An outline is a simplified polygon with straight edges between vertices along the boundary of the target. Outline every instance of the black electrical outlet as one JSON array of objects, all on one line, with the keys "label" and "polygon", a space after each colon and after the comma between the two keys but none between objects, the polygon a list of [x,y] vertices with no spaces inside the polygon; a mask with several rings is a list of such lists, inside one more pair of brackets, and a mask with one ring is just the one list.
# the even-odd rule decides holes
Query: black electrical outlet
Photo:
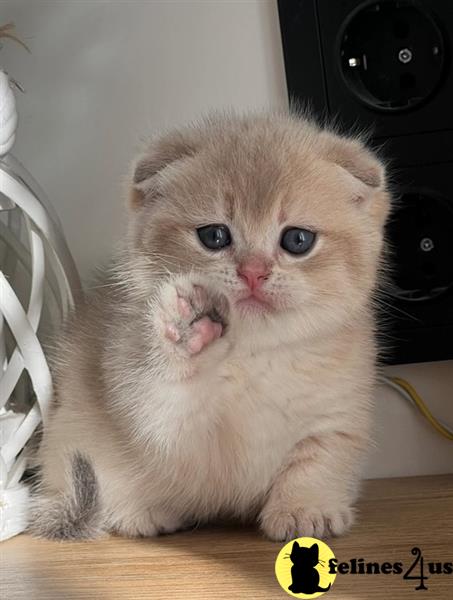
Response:
[{"label": "black electrical outlet", "polygon": [[279,12],[289,97],[294,101],[309,105],[314,113],[340,122],[345,130],[367,129],[372,131],[372,142],[389,161],[394,199],[394,210],[387,228],[392,274],[390,287],[383,297],[382,355],[388,364],[453,359],[453,79],[451,68],[453,21],[453,2],[449,0],[335,0],[279,0]]}]

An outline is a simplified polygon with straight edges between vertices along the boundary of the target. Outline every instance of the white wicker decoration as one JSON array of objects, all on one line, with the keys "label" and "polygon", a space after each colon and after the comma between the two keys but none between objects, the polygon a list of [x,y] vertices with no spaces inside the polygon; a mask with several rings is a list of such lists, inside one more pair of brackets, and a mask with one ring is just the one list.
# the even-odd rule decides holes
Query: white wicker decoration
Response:
[{"label": "white wicker decoration", "polygon": [[5,86],[6,74],[0,71],[0,541],[22,532],[26,525],[27,516],[28,487],[21,480],[29,462],[27,445],[40,422],[46,419],[52,394],[52,380],[40,338],[43,332],[48,333],[62,322],[73,303],[74,293],[80,289],[80,281],[72,258],[65,241],[58,218],[37,183],[16,159],[8,153],[14,140],[17,119],[10,85]]}]

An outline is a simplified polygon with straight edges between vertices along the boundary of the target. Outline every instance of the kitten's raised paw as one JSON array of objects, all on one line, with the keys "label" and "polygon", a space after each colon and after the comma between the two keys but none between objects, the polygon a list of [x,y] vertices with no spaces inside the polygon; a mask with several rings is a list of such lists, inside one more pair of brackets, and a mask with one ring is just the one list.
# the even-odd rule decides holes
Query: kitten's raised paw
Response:
[{"label": "kitten's raised paw", "polygon": [[223,295],[210,292],[200,285],[178,283],[177,285],[168,284],[163,288],[160,308],[158,312],[159,326],[166,340],[173,344],[177,351],[189,356],[198,354],[207,346],[222,336],[226,328],[226,317],[228,310],[228,304],[226,299]]},{"label": "kitten's raised paw", "polygon": [[300,507],[287,511],[272,509],[264,509],[260,516],[261,528],[268,538],[274,541],[287,541],[299,537],[314,537],[320,539],[343,534],[350,528],[354,520],[354,510],[349,507],[338,509],[332,509],[304,508]]}]

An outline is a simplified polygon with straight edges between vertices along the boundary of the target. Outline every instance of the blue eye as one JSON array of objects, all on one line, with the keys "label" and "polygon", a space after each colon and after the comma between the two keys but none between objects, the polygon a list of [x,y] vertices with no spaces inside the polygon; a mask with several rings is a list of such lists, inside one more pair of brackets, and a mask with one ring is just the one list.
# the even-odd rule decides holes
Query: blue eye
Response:
[{"label": "blue eye", "polygon": [[285,230],[284,229],[280,242],[281,247],[289,253],[296,255],[302,255],[308,252],[313,246],[317,235],[314,232],[300,228],[289,228]]},{"label": "blue eye", "polygon": [[197,229],[197,233],[200,240],[205,247],[211,250],[220,250],[230,245],[232,241],[231,235],[229,229],[226,225],[220,225],[214,224],[198,228]]}]

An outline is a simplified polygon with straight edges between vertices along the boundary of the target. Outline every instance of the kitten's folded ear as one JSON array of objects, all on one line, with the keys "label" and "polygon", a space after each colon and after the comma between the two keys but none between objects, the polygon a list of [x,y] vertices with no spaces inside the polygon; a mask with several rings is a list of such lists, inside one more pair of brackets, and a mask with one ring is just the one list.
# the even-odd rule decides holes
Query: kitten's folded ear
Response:
[{"label": "kitten's folded ear", "polygon": [[373,153],[360,141],[353,139],[340,137],[324,131],[321,135],[323,144],[323,153],[326,159],[342,167],[358,180],[370,188],[377,190],[385,188],[385,167]]},{"label": "kitten's folded ear", "polygon": [[130,194],[130,204],[132,208],[138,208],[144,205],[157,191],[155,176],[166,167],[182,159],[195,154],[198,146],[194,130],[187,129],[182,131],[175,131],[167,134],[150,143],[148,149],[138,157],[133,166],[132,187]]}]

